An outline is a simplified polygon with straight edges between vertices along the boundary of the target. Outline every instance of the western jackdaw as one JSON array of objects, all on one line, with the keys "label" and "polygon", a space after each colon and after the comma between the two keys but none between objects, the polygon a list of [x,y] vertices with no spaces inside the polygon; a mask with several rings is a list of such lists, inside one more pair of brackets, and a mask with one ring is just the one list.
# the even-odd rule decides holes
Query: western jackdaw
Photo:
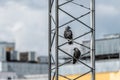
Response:
[{"label": "western jackdaw", "polygon": [[73,39],[73,35],[72,31],[71,31],[69,26],[68,25],[65,29],[64,34],[64,38],[68,40],[68,44],[71,44],[69,45],[73,44],[73,42],[69,40],[72,40]]},{"label": "western jackdaw", "polygon": [[81,54],[80,50],[78,48],[74,48],[73,60],[73,64],[75,64],[79,58],[80,58]]}]

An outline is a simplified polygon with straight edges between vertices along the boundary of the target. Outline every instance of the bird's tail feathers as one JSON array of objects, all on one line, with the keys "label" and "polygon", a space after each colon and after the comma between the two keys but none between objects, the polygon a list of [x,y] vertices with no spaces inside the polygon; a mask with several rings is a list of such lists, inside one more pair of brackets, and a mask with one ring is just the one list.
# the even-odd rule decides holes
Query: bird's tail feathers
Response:
[{"label": "bird's tail feathers", "polygon": [[74,64],[78,61],[76,59],[73,59],[73,64]]},{"label": "bird's tail feathers", "polygon": [[68,40],[68,44],[70,45],[73,44],[73,41]]}]

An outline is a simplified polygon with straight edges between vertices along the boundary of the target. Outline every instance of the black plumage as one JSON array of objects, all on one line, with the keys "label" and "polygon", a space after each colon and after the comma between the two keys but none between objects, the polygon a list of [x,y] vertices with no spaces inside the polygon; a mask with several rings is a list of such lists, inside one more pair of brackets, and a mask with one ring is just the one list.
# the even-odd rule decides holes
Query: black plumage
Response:
[{"label": "black plumage", "polygon": [[78,48],[74,48],[73,60],[73,64],[75,64],[79,58],[80,58],[81,54],[80,50]]},{"label": "black plumage", "polygon": [[64,38],[68,40],[68,44],[73,44],[73,42],[71,40],[73,39],[73,35],[72,31],[71,31],[69,26],[68,25],[65,29],[64,34]]}]

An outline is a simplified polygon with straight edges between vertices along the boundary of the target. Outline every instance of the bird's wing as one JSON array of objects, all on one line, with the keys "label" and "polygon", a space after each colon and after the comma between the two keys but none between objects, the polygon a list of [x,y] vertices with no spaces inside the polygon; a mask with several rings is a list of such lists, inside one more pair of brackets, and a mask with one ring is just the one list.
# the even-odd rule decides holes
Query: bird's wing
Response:
[{"label": "bird's wing", "polygon": [[74,53],[74,57],[77,58],[79,58],[81,54],[81,52],[79,51],[75,51]]},{"label": "bird's wing", "polygon": [[72,37],[73,35],[71,30],[67,30],[69,31],[65,31],[65,34],[66,38],[71,39],[72,39]]},{"label": "bird's wing", "polygon": [[77,56],[77,52],[75,50],[74,55],[75,59]]},{"label": "bird's wing", "polygon": [[64,31],[64,37],[67,38],[67,31]]}]

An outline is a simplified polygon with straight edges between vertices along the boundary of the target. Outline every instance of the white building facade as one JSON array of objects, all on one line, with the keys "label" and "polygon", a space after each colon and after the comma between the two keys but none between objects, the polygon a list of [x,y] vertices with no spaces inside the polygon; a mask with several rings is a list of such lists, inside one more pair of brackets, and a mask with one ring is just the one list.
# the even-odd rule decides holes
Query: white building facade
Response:
[{"label": "white building facade", "polygon": [[[20,61],[20,53],[17,51],[15,51],[15,43],[4,42],[0,42],[0,79],[3,79],[4,77],[4,80],[13,80],[19,78],[24,78],[25,75],[34,75],[43,74],[47,74],[48,72],[48,64],[46,63],[41,63],[36,60],[36,57],[35,52],[31,51],[26,53],[28,53],[28,55],[24,57],[27,58],[26,57],[28,58],[26,59],[27,61]],[[25,56],[21,56],[23,57]]]}]

